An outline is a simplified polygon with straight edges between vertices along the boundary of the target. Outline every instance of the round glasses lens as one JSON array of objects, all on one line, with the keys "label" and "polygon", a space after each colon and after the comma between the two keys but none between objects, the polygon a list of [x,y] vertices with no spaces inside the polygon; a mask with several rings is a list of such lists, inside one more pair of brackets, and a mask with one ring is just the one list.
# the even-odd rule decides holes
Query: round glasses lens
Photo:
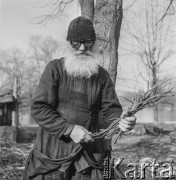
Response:
[{"label": "round glasses lens", "polygon": [[77,41],[72,41],[70,42],[72,47],[77,50],[78,50],[81,45],[81,42]]},{"label": "round glasses lens", "polygon": [[91,49],[93,47],[94,43],[94,41],[90,40],[89,41],[85,41],[84,44],[87,49]]}]

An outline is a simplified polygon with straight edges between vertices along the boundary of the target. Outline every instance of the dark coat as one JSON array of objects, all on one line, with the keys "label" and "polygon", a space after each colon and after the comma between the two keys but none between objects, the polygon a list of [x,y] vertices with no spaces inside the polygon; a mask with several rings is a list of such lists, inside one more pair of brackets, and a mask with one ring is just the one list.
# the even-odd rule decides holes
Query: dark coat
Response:
[{"label": "dark coat", "polygon": [[109,119],[121,116],[122,108],[117,97],[112,81],[107,71],[99,65],[99,70],[97,75],[94,75],[90,78],[77,78],[69,76],[63,68],[63,58],[60,59],[51,61],[46,67],[42,75],[35,97],[34,97],[31,109],[32,115],[35,120],[39,125],[39,128],[35,145],[33,150],[31,153],[26,166],[26,170],[29,177],[32,177],[58,169],[65,171],[67,170],[71,163],[74,163],[78,172],[90,165],[84,160],[86,159],[85,152],[98,168],[97,163],[101,163],[106,149],[103,138],[90,143],[75,143],[68,137],[64,135],[68,127],[72,127],[76,124],[84,127],[88,130],[94,133],[100,131],[101,128],[105,128],[111,123]]}]

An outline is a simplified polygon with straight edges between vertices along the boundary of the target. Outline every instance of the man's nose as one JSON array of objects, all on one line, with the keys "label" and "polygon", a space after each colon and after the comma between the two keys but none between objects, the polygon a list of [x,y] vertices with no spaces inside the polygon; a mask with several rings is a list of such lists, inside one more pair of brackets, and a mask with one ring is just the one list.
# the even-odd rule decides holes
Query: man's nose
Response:
[{"label": "man's nose", "polygon": [[84,43],[81,43],[81,46],[79,48],[80,51],[85,51],[86,49]]}]

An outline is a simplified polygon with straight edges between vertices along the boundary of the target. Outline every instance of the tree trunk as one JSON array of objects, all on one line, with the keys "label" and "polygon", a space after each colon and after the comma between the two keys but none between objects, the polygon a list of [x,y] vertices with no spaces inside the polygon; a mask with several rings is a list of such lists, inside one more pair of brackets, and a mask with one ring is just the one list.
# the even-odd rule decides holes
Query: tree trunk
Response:
[{"label": "tree trunk", "polygon": [[94,15],[94,0],[79,0],[79,3],[81,7],[81,15],[84,17],[90,19],[93,23]]},{"label": "tree trunk", "polygon": [[96,4],[94,22],[94,26],[96,31],[97,39],[95,46],[95,51],[101,55],[103,59],[102,65],[107,69],[111,77],[114,84],[115,86],[117,73],[118,57],[118,48],[120,33],[121,24],[122,20],[123,13],[122,8],[122,0],[97,0]]},{"label": "tree trunk", "polygon": [[96,2],[95,15],[94,17],[94,0],[79,0],[79,1],[81,8],[81,12],[82,16],[83,16],[90,19],[94,24],[95,29],[97,38],[97,40],[95,44],[95,52],[99,53],[102,57],[103,61],[102,64],[108,71],[111,77],[114,84],[115,86],[117,73],[118,57],[118,48],[120,33],[122,18],[123,14],[122,7],[122,0],[97,0]]},{"label": "tree trunk", "polygon": [[154,117],[154,122],[158,122],[158,105],[156,105],[153,107]]},{"label": "tree trunk", "polygon": [[19,99],[18,95],[18,91],[19,87],[18,89],[19,84],[19,80],[17,76],[15,74],[14,81],[13,93],[14,101],[14,112],[15,114],[14,119],[14,123],[13,124],[15,125],[16,129],[19,127],[19,101],[18,97]]},{"label": "tree trunk", "polygon": [[[152,79],[153,77],[152,82],[152,87],[154,87],[156,85],[157,81],[157,76],[156,67],[157,66],[153,65],[152,70]],[[153,108],[154,118],[154,122],[158,122],[158,104],[156,104]],[[157,90],[157,88],[154,92],[154,94],[158,93],[156,92]]]},{"label": "tree trunk", "polygon": [[122,19],[122,0],[121,2],[116,0],[115,2],[115,6],[116,8],[114,9],[113,22],[110,33],[110,43],[111,43],[109,51],[110,55],[110,61],[109,72],[111,77],[114,84],[115,86],[117,74],[118,57],[118,49],[120,34],[120,30]]}]

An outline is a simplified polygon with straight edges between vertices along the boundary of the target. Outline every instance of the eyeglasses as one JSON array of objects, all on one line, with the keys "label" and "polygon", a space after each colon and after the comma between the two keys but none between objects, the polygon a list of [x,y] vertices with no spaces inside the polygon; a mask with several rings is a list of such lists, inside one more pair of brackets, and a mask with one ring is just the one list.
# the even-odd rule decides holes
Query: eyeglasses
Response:
[{"label": "eyeglasses", "polygon": [[84,41],[70,41],[71,46],[76,50],[78,50],[80,48],[81,44],[84,44],[86,50],[89,50],[93,48],[94,42],[93,40],[86,40]]}]

